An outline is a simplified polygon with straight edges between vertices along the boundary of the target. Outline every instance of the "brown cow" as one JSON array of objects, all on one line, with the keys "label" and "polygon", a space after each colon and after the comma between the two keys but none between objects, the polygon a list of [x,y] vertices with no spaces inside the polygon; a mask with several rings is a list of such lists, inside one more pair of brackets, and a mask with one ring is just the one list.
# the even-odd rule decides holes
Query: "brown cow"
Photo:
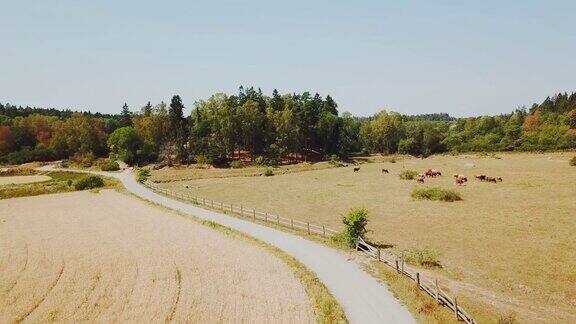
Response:
[{"label": "brown cow", "polygon": [[352,170],[355,172],[358,172],[360,169],[360,167],[356,167]]},{"label": "brown cow", "polygon": [[464,182],[467,182],[468,180],[466,176],[464,175],[458,174],[454,174],[453,176],[455,179],[456,180],[460,179],[461,180]]},{"label": "brown cow", "polygon": [[440,171],[438,170],[432,169],[428,169],[425,173],[426,176],[433,177],[440,176],[442,175]]},{"label": "brown cow", "polygon": [[465,185],[466,180],[465,180],[462,178],[457,177],[456,179],[455,177],[455,184],[460,186]]},{"label": "brown cow", "polygon": [[497,179],[496,178],[487,176],[485,179],[487,182],[497,183]]},{"label": "brown cow", "polygon": [[475,175],[475,177],[476,179],[481,181],[485,181],[486,175]]},{"label": "brown cow", "polygon": [[382,169],[382,173],[389,173],[389,170],[387,169]]}]

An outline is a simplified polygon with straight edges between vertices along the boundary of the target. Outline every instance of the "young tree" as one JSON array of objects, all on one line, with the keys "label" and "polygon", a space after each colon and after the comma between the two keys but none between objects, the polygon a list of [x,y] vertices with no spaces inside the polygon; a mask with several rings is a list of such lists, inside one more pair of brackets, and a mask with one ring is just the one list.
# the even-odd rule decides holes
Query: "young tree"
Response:
[{"label": "young tree", "polygon": [[120,119],[120,125],[121,127],[130,126],[132,125],[132,119],[131,121],[132,115],[132,114],[129,109],[128,105],[125,102],[122,108]]}]

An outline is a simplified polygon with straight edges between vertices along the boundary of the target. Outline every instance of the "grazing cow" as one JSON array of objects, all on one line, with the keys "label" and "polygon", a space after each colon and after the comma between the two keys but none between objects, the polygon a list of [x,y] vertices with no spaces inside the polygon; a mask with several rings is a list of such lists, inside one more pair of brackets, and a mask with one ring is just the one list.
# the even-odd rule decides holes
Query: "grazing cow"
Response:
[{"label": "grazing cow", "polygon": [[358,172],[360,169],[360,167],[356,167],[352,170],[355,172]]},{"label": "grazing cow", "polygon": [[464,175],[459,174],[455,174],[452,176],[456,179],[454,180],[461,180],[463,182],[467,182],[468,180],[466,176]]},{"label": "grazing cow", "polygon": [[382,173],[389,173],[389,170],[387,169],[382,169]]},{"label": "grazing cow", "polygon": [[475,175],[475,177],[476,179],[481,181],[485,181],[486,177],[486,175]]},{"label": "grazing cow", "polygon": [[496,179],[497,181],[501,182],[504,180],[500,177],[497,177]]},{"label": "grazing cow", "polygon": [[433,177],[440,176],[442,175],[440,171],[438,170],[432,169],[428,169],[425,173],[426,176]]},{"label": "grazing cow", "polygon": [[189,189],[189,186],[187,185],[184,187],[187,189]]},{"label": "grazing cow", "polygon": [[459,177],[455,178],[455,184],[461,186],[465,185],[466,180],[464,178],[460,178]]},{"label": "grazing cow", "polygon": [[488,177],[488,176],[484,179],[488,182],[497,183],[497,179],[493,177]]},{"label": "grazing cow", "polygon": [[416,181],[419,183],[424,183],[425,179],[425,174],[418,174],[416,178]]}]

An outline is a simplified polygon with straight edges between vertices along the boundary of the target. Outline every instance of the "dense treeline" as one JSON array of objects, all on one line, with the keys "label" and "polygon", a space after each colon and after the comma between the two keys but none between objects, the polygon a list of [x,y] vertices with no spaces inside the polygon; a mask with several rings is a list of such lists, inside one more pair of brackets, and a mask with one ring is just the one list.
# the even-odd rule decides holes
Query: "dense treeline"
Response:
[{"label": "dense treeline", "polygon": [[240,87],[239,92],[233,95],[219,93],[195,103],[190,116],[184,116],[184,108],[180,96],[174,96],[169,104],[163,102],[154,106],[149,102],[137,112],[131,112],[126,103],[118,115],[107,115],[5,105],[0,104],[0,163],[21,163],[34,160],[51,160],[89,155],[100,156],[112,155],[130,163],[142,163],[160,161],[171,163],[225,163],[234,159],[262,156],[261,160],[274,164],[288,159],[315,160],[336,156],[344,159],[357,152],[372,153],[402,153],[423,156],[443,152],[523,150],[551,150],[576,148],[576,94],[559,94],[533,105],[530,109],[522,108],[508,114],[467,118],[455,118],[445,114],[434,114],[407,116],[392,112],[382,111],[369,118],[351,116],[350,112],[338,115],[338,104],[329,96],[323,97],[318,94],[304,93],[280,94],[275,89],[271,96],[266,96],[258,89]]}]

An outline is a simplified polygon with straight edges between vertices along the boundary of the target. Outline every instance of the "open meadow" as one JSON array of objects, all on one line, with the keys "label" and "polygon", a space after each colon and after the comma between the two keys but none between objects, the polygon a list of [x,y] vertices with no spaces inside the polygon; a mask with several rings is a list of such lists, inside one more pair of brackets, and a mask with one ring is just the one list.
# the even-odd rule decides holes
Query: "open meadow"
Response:
[{"label": "open meadow", "polygon": [[[478,318],[495,320],[501,314],[521,321],[576,322],[576,205],[576,168],[569,165],[568,161],[575,153],[549,153],[545,154],[501,153],[494,155],[438,155],[423,159],[399,157],[392,163],[389,158],[373,157],[369,163],[361,164],[359,172],[353,172],[352,167],[333,168],[265,177],[211,177],[210,170],[206,170],[206,179],[174,181],[174,175],[167,170],[152,171],[152,177],[164,188],[248,207],[337,229],[342,228],[341,217],[353,207],[366,207],[370,213],[368,237],[373,241],[389,246],[393,251],[425,255],[441,265],[425,270],[441,277],[441,282],[457,295]],[[455,189],[464,200],[453,202],[415,200],[411,195],[413,189],[428,186]],[[430,168],[438,169],[444,174],[438,178],[426,178],[424,185],[412,180],[401,180],[398,175],[402,170],[411,169],[422,172]],[[496,183],[481,182],[474,179],[475,174],[502,177],[503,181]],[[466,186],[455,186],[452,174],[468,175]],[[185,170],[180,170],[180,176],[187,179]],[[203,177],[195,170],[194,179]],[[163,174],[170,174],[170,178],[163,179]],[[389,169],[389,173],[382,173],[383,168]]]},{"label": "open meadow", "polygon": [[0,200],[0,322],[123,322],[248,322],[269,323],[276,322],[305,323],[314,322],[314,314],[305,288],[288,265],[265,249],[251,242],[191,221],[186,218],[112,190],[103,190],[97,193],[87,191]]}]

